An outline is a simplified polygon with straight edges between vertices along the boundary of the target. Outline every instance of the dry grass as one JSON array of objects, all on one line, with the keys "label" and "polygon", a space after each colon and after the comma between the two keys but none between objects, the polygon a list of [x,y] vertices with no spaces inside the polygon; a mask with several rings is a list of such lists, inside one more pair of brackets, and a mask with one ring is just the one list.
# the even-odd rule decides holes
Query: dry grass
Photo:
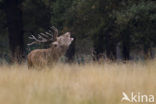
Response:
[{"label": "dry grass", "polygon": [[123,91],[127,93],[136,92],[140,92],[143,94],[156,94],[156,60],[152,60],[154,61],[150,61],[143,63],[129,63],[125,64],[119,63],[113,63],[97,64],[75,65],[77,64],[72,65],[68,65],[58,64],[54,68],[50,69],[45,68],[45,69],[41,71],[35,70],[27,70],[27,66],[25,65],[20,66],[16,65],[10,65],[12,66],[4,65],[0,65],[0,104],[124,104],[127,102],[121,103],[122,93]]}]

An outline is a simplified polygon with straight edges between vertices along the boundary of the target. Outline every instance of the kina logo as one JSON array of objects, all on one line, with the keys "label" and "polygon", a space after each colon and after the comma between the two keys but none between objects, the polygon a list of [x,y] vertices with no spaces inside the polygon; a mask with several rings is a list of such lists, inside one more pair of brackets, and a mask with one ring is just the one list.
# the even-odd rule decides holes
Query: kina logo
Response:
[{"label": "kina logo", "polygon": [[139,93],[141,92],[136,93],[132,92],[131,93],[129,96],[124,92],[122,92],[123,98],[122,96],[121,102],[128,101],[126,102],[137,103],[154,103],[154,95],[148,95]]}]

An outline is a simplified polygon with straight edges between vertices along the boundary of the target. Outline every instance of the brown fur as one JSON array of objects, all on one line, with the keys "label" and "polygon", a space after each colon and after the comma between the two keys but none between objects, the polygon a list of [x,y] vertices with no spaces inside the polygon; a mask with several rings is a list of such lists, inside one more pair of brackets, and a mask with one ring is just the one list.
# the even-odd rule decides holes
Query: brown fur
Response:
[{"label": "brown fur", "polygon": [[28,54],[28,67],[31,68],[29,67],[34,67],[38,66],[39,67],[47,65],[46,66],[52,65],[58,61],[60,57],[64,55],[69,46],[73,40],[73,38],[70,38],[70,33],[65,33],[67,34],[62,35],[59,37],[57,37],[57,40],[51,44],[51,47],[47,49],[36,49],[32,51]]}]

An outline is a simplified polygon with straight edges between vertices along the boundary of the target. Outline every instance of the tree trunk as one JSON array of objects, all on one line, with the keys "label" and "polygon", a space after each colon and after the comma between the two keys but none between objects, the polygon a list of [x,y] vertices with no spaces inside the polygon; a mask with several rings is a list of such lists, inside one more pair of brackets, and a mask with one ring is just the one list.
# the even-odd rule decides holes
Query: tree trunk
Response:
[{"label": "tree trunk", "polygon": [[98,61],[99,59],[104,58],[103,53],[104,55],[104,45],[103,44],[104,40],[104,36],[102,32],[102,30],[101,30],[96,34],[96,38],[95,36],[93,42],[94,40],[94,49],[93,53],[94,55],[93,59],[94,61]]},{"label": "tree trunk", "polygon": [[106,46],[106,52],[107,58],[111,60],[115,60],[116,58],[116,41],[111,37],[113,36],[111,32],[114,31],[110,29],[110,30],[107,31],[106,34],[105,42]]},{"label": "tree trunk", "polygon": [[66,53],[67,61],[68,62],[70,63],[73,62],[75,53],[75,43],[76,39],[74,37],[74,41],[70,46]]},{"label": "tree trunk", "polygon": [[123,60],[129,60],[130,58],[130,34],[128,29],[126,29],[122,34],[122,48]]},{"label": "tree trunk", "polygon": [[9,41],[10,49],[12,53],[12,61],[15,61],[19,63],[22,61],[24,54],[23,55],[24,51],[24,47],[23,34],[23,27],[22,16],[21,3],[23,3],[19,0],[5,0],[4,2],[5,6],[5,10],[7,18],[8,29],[9,35]]},{"label": "tree trunk", "polygon": [[145,60],[153,58],[152,57],[152,47],[149,42],[148,43],[144,43],[144,58]]}]

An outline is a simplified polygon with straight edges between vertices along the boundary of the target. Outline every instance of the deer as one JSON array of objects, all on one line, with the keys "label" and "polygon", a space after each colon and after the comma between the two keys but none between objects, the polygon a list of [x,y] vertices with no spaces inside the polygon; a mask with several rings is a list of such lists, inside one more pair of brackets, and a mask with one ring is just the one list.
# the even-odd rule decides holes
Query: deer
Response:
[{"label": "deer", "polygon": [[[30,52],[27,57],[28,69],[34,67],[41,67],[46,66],[53,65],[53,64],[58,62],[59,58],[63,56],[66,52],[70,45],[74,39],[75,38],[71,38],[71,34],[70,32],[66,32],[66,33],[59,36],[58,37],[59,33],[58,35],[58,29],[53,26],[53,27],[49,28],[52,29],[47,32],[38,34],[38,37],[36,37],[33,35],[32,35],[28,38],[34,41],[33,42],[26,45],[28,45],[29,46],[35,44],[41,43],[50,42],[50,44],[49,48],[45,49],[35,49]],[[54,30],[54,34],[53,35],[51,30]]]}]

